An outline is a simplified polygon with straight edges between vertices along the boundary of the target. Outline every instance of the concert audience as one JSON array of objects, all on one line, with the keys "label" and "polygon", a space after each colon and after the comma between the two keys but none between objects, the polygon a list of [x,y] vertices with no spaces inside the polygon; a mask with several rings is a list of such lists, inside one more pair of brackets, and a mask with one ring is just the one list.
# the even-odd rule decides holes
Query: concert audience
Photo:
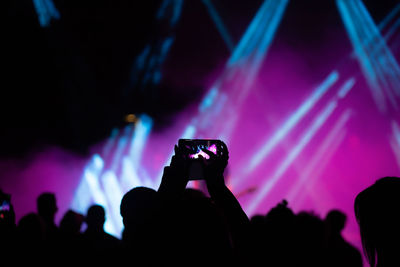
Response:
[{"label": "concert audience", "polygon": [[[338,210],[331,210],[323,220],[316,214],[308,212],[293,213],[286,199],[279,203],[264,215],[259,213],[249,219],[234,196],[225,184],[223,174],[229,158],[227,149],[220,155],[215,155],[207,150],[203,150],[209,159],[199,158],[202,163],[207,192],[186,188],[190,166],[182,147],[175,146],[175,152],[170,165],[165,167],[160,187],[157,191],[144,187],[136,187],[127,192],[121,201],[120,211],[123,219],[124,228],[121,241],[104,231],[106,216],[105,209],[99,205],[92,205],[85,216],[72,210],[66,211],[58,227],[54,220],[57,209],[56,196],[48,191],[37,198],[37,213],[30,213],[22,217],[16,225],[11,202],[9,210],[1,212],[0,224],[2,247],[7,242],[16,255],[41,258],[49,255],[88,260],[100,264],[103,259],[115,259],[121,263],[136,257],[145,266],[194,264],[199,265],[211,265],[222,264],[226,265],[303,266],[363,266],[360,252],[346,241],[341,234],[346,222],[346,215]],[[400,233],[399,227],[400,187],[400,177],[385,177],[358,194],[355,201],[355,214],[360,227],[363,248],[370,265],[374,267],[400,266],[398,254]],[[6,199],[7,195],[1,192],[2,198]],[[81,229],[85,223],[87,227],[85,231]]]}]

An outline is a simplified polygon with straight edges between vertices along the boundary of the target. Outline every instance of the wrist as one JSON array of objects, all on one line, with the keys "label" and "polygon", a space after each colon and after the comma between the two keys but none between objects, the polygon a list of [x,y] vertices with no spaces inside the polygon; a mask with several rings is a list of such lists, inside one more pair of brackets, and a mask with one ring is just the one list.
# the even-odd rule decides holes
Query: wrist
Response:
[{"label": "wrist", "polygon": [[221,175],[217,175],[209,177],[206,180],[206,184],[208,188],[213,189],[218,189],[226,187],[225,184],[224,177],[221,173]]},{"label": "wrist", "polygon": [[175,195],[177,196],[185,190],[188,181],[187,180],[177,169],[173,167],[168,166],[164,168],[164,171],[162,179],[160,186],[158,190],[161,194],[168,195]]}]

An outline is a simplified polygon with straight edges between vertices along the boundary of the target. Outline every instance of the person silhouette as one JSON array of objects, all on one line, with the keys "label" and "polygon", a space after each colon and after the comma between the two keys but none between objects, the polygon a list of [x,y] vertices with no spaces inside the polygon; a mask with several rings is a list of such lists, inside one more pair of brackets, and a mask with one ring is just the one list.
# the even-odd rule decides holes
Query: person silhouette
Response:
[{"label": "person silhouette", "polygon": [[60,255],[64,256],[66,255],[71,256],[74,258],[80,258],[83,254],[83,242],[82,235],[80,230],[84,221],[84,217],[83,215],[72,210],[68,210],[64,215],[60,222],[59,229],[59,243]]},{"label": "person silhouette", "polygon": [[[160,220],[159,212],[159,204],[157,192],[151,188],[143,187],[136,187],[127,192],[122,199],[120,207],[120,211],[123,221],[124,229],[122,234],[121,257],[122,262],[131,258],[133,251],[141,259],[145,259],[150,261],[159,260],[159,257],[154,257],[154,255],[159,255],[162,250],[160,242],[160,237],[159,233],[162,224]],[[144,265],[152,265],[153,262]]]},{"label": "person silhouette", "polygon": [[292,210],[288,207],[288,202],[283,200],[274,207],[271,208],[265,216],[260,215],[256,215],[251,218],[251,226],[252,228],[248,254],[252,265],[256,266],[260,262],[264,262],[269,266],[296,266],[296,257],[294,257],[295,231],[295,215]]},{"label": "person silhouette", "polygon": [[361,238],[364,252],[371,267],[400,266],[399,254],[400,246],[400,181],[400,177],[384,177],[379,179],[372,185],[365,189],[356,196],[354,204],[355,215],[359,225]]},{"label": "person silhouette", "polygon": [[[16,241],[17,246],[18,250],[17,251],[28,258],[37,257],[42,257],[47,248],[48,247],[44,247],[45,235],[45,227],[43,219],[39,215],[32,212],[25,215],[19,220],[17,228]],[[16,260],[23,260],[21,256],[21,259]]]},{"label": "person silhouette", "polygon": [[312,212],[302,211],[296,215],[295,222],[295,231],[296,237],[295,246],[296,260],[297,266],[325,266],[326,262],[324,242],[324,225],[322,219],[316,214]]},{"label": "person silhouette", "polygon": [[325,234],[327,253],[327,266],[352,266],[356,267],[358,266],[362,266],[362,258],[360,252],[342,237],[341,233],[345,226],[347,218],[345,214],[338,210],[331,210],[327,215],[324,220]]},{"label": "person silhouette", "polygon": [[[175,153],[169,166],[165,167],[161,183],[157,192],[162,205],[165,218],[173,218],[175,223],[171,219],[166,221],[167,229],[163,234],[167,233],[165,240],[175,240],[175,243],[166,245],[171,251],[170,255],[175,254],[177,259],[192,258],[201,253],[201,257],[196,256],[196,263],[218,262],[227,265],[244,261],[245,252],[248,242],[249,220],[236,198],[225,184],[224,171],[228,164],[229,155],[226,145],[221,140],[221,150],[215,154],[206,148],[202,149],[205,155],[194,160],[200,163],[206,187],[210,197],[206,197],[197,191],[186,189],[190,174],[190,169],[195,163],[190,157],[188,149],[180,143],[174,147]],[[219,249],[214,248],[219,243]],[[216,229],[220,230],[212,234]],[[169,211],[169,215],[164,212]]]},{"label": "person silhouette", "polygon": [[49,192],[44,192],[38,196],[37,201],[37,212],[39,216],[43,221],[45,229],[44,239],[48,246],[54,248],[54,245],[58,242],[59,234],[59,230],[55,223],[55,216],[58,210],[57,204],[56,202],[56,198],[54,194]]},{"label": "person silhouette", "polygon": [[104,231],[104,225],[106,218],[105,213],[105,209],[100,205],[94,205],[90,206],[87,212],[85,220],[87,227],[83,235],[84,241],[87,249],[96,256],[101,254],[105,252],[109,253],[113,253],[118,247],[120,243],[119,239],[109,234]]}]

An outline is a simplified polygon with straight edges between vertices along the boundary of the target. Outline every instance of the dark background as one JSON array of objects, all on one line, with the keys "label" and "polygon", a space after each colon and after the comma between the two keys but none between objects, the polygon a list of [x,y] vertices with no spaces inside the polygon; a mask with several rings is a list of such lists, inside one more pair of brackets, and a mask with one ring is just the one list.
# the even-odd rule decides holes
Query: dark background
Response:
[{"label": "dark background", "polygon": [[[176,114],[183,111],[187,106],[199,101],[206,91],[206,85],[223,65],[230,53],[201,0],[184,1],[180,19],[175,28],[170,29],[164,25],[168,22],[156,20],[155,15],[161,2],[156,0],[136,1],[109,0],[85,1],[53,0],[61,15],[60,20],[53,20],[49,28],[41,28],[31,0],[8,0],[2,2],[2,47],[1,62],[2,66],[1,85],[1,120],[0,157],[22,157],[30,151],[49,145],[55,145],[80,153],[86,153],[88,148],[108,136],[112,128],[124,126],[124,115],[146,113],[153,117],[156,131],[160,131],[171,122]],[[310,70],[318,74],[320,57],[329,57],[324,46],[329,36],[346,35],[334,0],[291,0],[288,6],[278,32],[275,42],[296,48],[307,62]],[[162,68],[162,78],[160,84],[142,87],[131,82],[131,70],[136,57],[146,45],[167,35],[175,36],[174,43]],[[213,2],[235,43],[238,41],[261,4],[261,0],[246,1],[214,0]],[[396,0],[377,1],[365,0],[364,2],[377,23],[395,6]],[[350,49],[352,45],[348,42],[337,49]]]}]

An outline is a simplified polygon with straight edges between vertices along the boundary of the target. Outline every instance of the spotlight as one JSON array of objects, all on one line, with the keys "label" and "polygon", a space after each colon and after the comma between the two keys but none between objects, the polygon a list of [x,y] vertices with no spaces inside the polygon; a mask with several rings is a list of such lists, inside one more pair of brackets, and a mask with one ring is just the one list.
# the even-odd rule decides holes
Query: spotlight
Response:
[{"label": "spotlight", "polygon": [[56,8],[52,0],[33,0],[33,3],[38,17],[39,23],[41,27],[49,27],[52,19],[60,19],[60,14],[58,10]]},{"label": "spotlight", "polygon": [[138,119],[135,114],[127,114],[125,117],[125,121],[128,123],[136,123]]}]

